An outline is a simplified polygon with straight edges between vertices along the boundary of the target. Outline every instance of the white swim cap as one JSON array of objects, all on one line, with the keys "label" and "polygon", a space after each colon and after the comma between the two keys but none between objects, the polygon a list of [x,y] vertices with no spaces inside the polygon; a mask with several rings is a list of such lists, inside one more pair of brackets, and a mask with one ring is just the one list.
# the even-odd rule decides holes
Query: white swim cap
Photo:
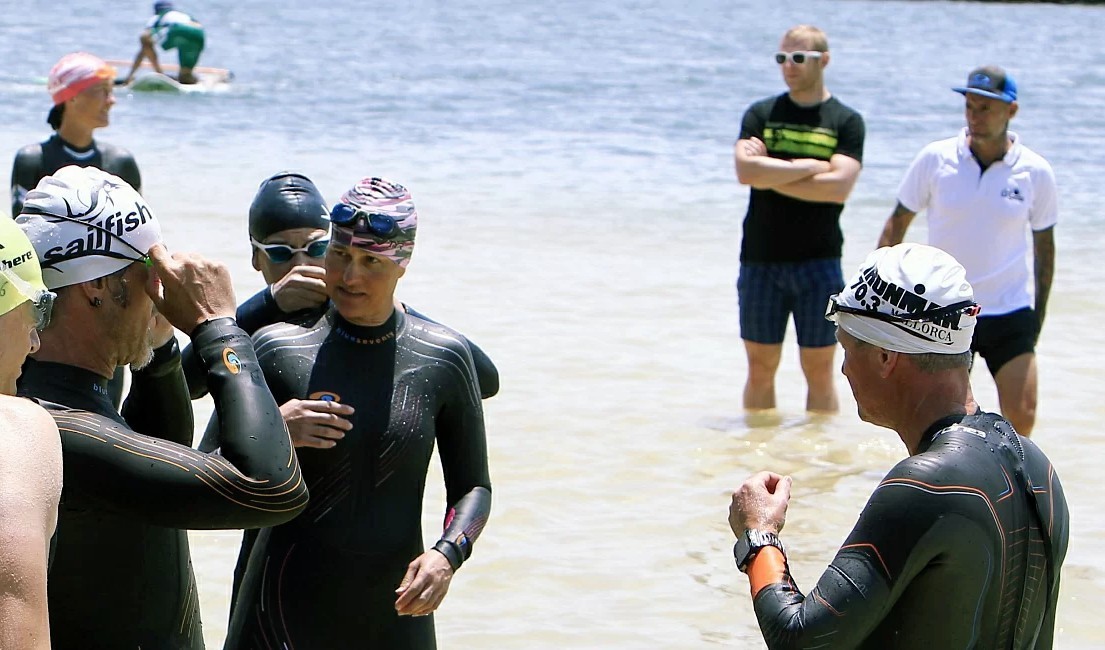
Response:
[{"label": "white swim cap", "polygon": [[53,289],[100,278],[120,270],[137,260],[142,262],[151,246],[162,241],[159,223],[141,196],[122,179],[92,167],[67,166],[40,181],[37,187],[27,194],[22,212],[16,220],[35,248],[41,265],[43,278],[47,287]]},{"label": "white swim cap", "polygon": [[885,349],[910,354],[934,353],[955,354],[969,351],[979,306],[973,300],[973,290],[966,277],[964,268],[948,253],[930,246],[908,243],[879,249],[871,253],[841,293],[830,298],[825,317],[834,321],[845,331],[856,338]]}]

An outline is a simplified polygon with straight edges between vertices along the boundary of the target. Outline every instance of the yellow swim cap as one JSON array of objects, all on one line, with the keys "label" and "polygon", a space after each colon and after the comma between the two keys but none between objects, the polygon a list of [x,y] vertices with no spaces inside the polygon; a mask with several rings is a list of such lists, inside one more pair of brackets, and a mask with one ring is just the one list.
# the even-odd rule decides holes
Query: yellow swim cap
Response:
[{"label": "yellow swim cap", "polygon": [[0,315],[7,313],[28,300],[35,300],[41,293],[46,291],[39,262],[29,239],[12,219],[0,218]]}]

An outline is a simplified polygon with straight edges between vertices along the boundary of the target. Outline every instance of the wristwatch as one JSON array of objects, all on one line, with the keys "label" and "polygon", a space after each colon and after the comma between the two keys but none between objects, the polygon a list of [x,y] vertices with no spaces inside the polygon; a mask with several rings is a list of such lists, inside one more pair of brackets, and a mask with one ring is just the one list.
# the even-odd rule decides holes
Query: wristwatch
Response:
[{"label": "wristwatch", "polygon": [[738,539],[733,548],[734,559],[738,568],[741,572],[746,572],[749,564],[757,552],[765,546],[774,546],[785,554],[785,547],[777,535],[771,532],[754,529],[746,529]]}]

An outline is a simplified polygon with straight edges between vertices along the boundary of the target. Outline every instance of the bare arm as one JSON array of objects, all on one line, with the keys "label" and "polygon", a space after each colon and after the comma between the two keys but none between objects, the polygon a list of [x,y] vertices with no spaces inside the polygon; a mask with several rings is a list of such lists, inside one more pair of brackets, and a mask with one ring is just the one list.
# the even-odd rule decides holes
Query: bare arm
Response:
[{"label": "bare arm", "polygon": [[877,247],[892,246],[902,242],[904,238],[905,233],[916,214],[908,209],[899,202],[891,215],[888,219],[878,241]]},{"label": "bare arm", "polygon": [[807,158],[788,160],[768,156],[766,146],[757,138],[753,138],[738,140],[734,147],[735,168],[738,180],[742,184],[751,186],[757,189],[769,189],[806,178],[815,174],[828,171],[831,166],[825,161]]},{"label": "bare arm", "polygon": [[47,606],[47,569],[50,540],[56,527],[58,502],[61,489],[61,448],[59,434],[52,418],[41,408],[27,400],[5,396],[0,398],[0,412],[4,425],[1,436],[6,460],[0,472],[0,648],[21,650],[50,648],[49,621]]},{"label": "bare arm", "polygon": [[1043,230],[1033,232],[1035,289],[1036,293],[1035,304],[1035,312],[1038,320],[1037,337],[1041,331],[1044,320],[1054,272],[1055,253],[1054,232],[1054,226]]},{"label": "bare arm", "polygon": [[796,181],[773,187],[775,191],[790,197],[811,202],[844,203],[855,185],[861,170],[861,163],[854,158],[841,154],[834,154],[829,161],[830,169]]}]

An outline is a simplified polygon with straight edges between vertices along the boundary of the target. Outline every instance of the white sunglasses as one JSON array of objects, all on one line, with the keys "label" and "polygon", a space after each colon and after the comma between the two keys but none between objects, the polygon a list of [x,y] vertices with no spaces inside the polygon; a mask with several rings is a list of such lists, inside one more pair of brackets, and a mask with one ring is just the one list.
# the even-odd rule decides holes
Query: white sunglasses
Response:
[{"label": "white sunglasses", "polygon": [[789,60],[791,63],[800,65],[806,63],[807,59],[817,60],[822,57],[822,52],[814,51],[796,51],[792,52],[776,52],[775,57],[776,63],[781,65]]}]

